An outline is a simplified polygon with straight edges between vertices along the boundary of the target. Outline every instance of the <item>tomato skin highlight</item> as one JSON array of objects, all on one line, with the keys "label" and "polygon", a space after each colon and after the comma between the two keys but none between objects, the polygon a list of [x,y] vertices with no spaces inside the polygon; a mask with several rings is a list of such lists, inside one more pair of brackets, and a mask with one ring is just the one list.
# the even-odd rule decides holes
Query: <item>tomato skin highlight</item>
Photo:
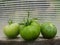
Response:
[{"label": "tomato skin highlight", "polygon": [[57,33],[57,29],[55,25],[50,22],[46,22],[42,24],[41,25],[41,32],[44,38],[49,39],[54,38],[55,37]]},{"label": "tomato skin highlight", "polygon": [[3,30],[5,35],[9,38],[16,38],[17,37],[19,33],[19,29],[20,27],[18,26],[21,26],[17,23],[13,23],[9,25],[6,25]]},{"label": "tomato skin highlight", "polygon": [[33,21],[30,25],[24,27],[20,32],[21,37],[25,40],[28,41],[34,40],[38,38],[40,34],[40,24],[36,23],[38,22]]}]

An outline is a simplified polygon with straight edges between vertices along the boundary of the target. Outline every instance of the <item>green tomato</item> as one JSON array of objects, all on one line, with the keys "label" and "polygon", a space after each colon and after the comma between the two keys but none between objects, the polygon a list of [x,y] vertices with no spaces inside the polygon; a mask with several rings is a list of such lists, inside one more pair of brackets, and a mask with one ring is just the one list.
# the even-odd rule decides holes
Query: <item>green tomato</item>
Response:
[{"label": "green tomato", "polygon": [[52,0],[55,1],[60,1],[60,0]]},{"label": "green tomato", "polygon": [[40,24],[35,21],[32,21],[31,24],[27,25],[28,26],[23,26],[21,31],[20,29],[20,34],[21,36],[24,40],[29,41],[37,39],[40,34]]},{"label": "green tomato", "polygon": [[55,37],[57,33],[57,29],[55,25],[50,22],[46,22],[46,23],[41,24],[41,32],[44,38],[49,39],[54,38]]},{"label": "green tomato", "polygon": [[21,26],[17,23],[13,23],[4,27],[4,34],[9,38],[16,38],[19,33],[19,29],[20,27],[18,26]]}]

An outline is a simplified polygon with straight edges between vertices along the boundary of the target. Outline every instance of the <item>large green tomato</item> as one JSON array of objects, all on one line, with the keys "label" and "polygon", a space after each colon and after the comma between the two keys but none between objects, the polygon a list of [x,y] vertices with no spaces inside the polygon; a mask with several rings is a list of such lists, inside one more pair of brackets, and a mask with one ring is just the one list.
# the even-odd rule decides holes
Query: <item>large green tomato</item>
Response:
[{"label": "large green tomato", "polygon": [[50,22],[46,22],[46,23],[41,24],[41,32],[44,38],[50,39],[55,37],[57,33],[57,29],[55,25]]},{"label": "large green tomato", "polygon": [[35,21],[32,21],[30,25],[26,26],[22,26],[22,30],[20,30],[20,34],[23,39],[27,41],[29,41],[37,39],[40,34],[40,24]]},{"label": "large green tomato", "polygon": [[19,29],[20,27],[18,26],[21,26],[17,23],[13,23],[4,27],[4,34],[9,38],[16,38],[19,33]]}]

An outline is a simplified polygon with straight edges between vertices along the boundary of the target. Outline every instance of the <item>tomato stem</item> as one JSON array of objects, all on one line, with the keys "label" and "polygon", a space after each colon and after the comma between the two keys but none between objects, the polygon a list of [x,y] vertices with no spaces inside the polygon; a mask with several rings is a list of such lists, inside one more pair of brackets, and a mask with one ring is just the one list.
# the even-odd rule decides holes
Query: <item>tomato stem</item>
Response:
[{"label": "tomato stem", "polygon": [[8,23],[9,25],[13,23],[13,20],[9,19]]},{"label": "tomato stem", "polygon": [[28,20],[30,15],[29,12],[28,10],[28,12]]},{"label": "tomato stem", "polygon": [[28,10],[27,22],[25,24],[26,26],[30,25],[30,18],[29,20],[30,14],[29,15],[30,12]]},{"label": "tomato stem", "polygon": [[28,26],[29,24],[29,10],[28,12],[27,23]]}]

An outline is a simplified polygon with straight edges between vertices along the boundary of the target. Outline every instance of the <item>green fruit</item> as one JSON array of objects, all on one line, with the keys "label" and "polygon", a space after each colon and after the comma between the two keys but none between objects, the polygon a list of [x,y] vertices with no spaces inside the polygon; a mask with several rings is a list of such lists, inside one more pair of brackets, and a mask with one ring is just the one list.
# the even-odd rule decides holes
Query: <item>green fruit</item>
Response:
[{"label": "green fruit", "polygon": [[19,29],[20,27],[18,26],[21,26],[17,23],[13,23],[9,25],[6,25],[4,28],[4,34],[9,38],[16,38],[19,33]]},{"label": "green fruit", "polygon": [[35,21],[31,21],[33,22],[29,23],[29,25],[25,25],[20,32],[21,37],[25,40],[28,41],[34,40],[37,39],[40,34],[40,24]]},{"label": "green fruit", "polygon": [[60,1],[60,0],[52,0],[55,1]]},{"label": "green fruit", "polygon": [[37,19],[31,19],[30,21],[29,16],[29,11],[28,13],[27,20],[24,20],[24,24],[20,27],[21,29],[20,30],[20,34],[23,39],[27,41],[31,41],[37,39],[40,34],[40,24],[35,20]]},{"label": "green fruit", "polygon": [[50,22],[46,22],[46,23],[41,24],[41,32],[44,38],[50,39],[55,37],[57,33],[57,29],[55,25]]}]

